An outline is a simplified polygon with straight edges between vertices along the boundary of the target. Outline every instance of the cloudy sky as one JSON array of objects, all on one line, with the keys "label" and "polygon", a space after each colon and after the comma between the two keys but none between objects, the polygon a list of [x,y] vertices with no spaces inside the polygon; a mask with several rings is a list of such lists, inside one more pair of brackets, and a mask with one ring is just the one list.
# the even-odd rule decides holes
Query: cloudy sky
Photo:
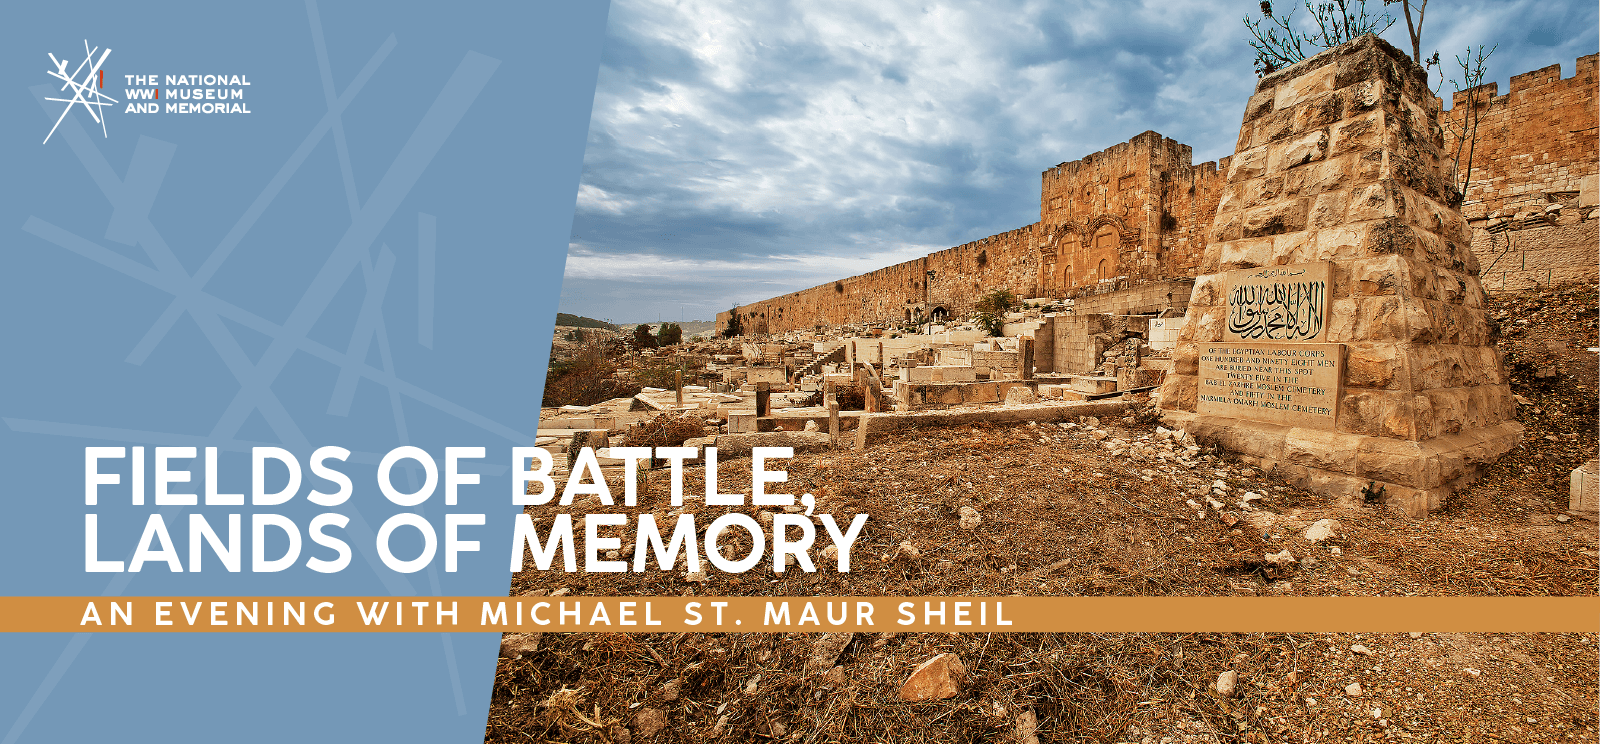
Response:
[{"label": "cloudy sky", "polygon": [[[892,264],[1037,221],[1040,171],[1154,130],[1192,146],[1196,163],[1229,155],[1255,78],[1241,17],[1259,6],[1255,0],[900,2],[676,0],[613,0],[561,300],[562,311],[622,322],[711,319],[717,311]],[[1597,51],[1600,14],[1594,0],[1432,0],[1424,27],[1424,54],[1439,49],[1446,64],[1469,45],[1498,43],[1487,77],[1506,91],[1509,76],[1559,62],[1569,78],[1576,57]],[[1409,50],[1402,19],[1383,36]]]}]

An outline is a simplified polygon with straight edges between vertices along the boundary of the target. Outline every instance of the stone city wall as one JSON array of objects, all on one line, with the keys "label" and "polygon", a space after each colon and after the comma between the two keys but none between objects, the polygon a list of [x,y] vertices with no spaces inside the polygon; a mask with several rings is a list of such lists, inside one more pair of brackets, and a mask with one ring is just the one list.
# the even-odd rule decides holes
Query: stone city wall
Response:
[{"label": "stone city wall", "polygon": [[[1211,236],[1210,229],[1236,155],[1193,166],[1191,148],[1150,130],[1125,142],[1041,173],[1040,222],[882,269],[737,308],[745,333],[775,333],[826,326],[903,322],[940,309],[955,317],[967,312],[979,296],[1002,287],[1020,296],[1073,297],[1091,302],[1102,289],[1138,287],[1153,281],[1195,277]],[[1578,58],[1574,76],[1562,79],[1559,64],[1512,77],[1505,96],[1494,82],[1485,86],[1471,179],[1461,211],[1473,229],[1472,248],[1487,290],[1518,289],[1566,281],[1595,281],[1600,259],[1595,226],[1597,172],[1596,54]],[[1246,152],[1303,124],[1277,112],[1242,131],[1235,152]],[[1444,153],[1450,170],[1467,93],[1457,92],[1445,117]],[[727,328],[730,312],[718,313],[718,328]]]},{"label": "stone city wall", "polygon": [[718,328],[725,329],[733,312],[738,312],[744,333],[764,334],[851,324],[893,324],[931,316],[941,308],[948,317],[968,312],[979,297],[1000,288],[1023,298],[1035,294],[1036,262],[1034,244],[1035,225],[1028,225],[875,271],[739,307],[717,315]]},{"label": "stone city wall", "polygon": [[1195,280],[1186,278],[1146,283],[1127,290],[1079,297],[1072,306],[1074,314],[1088,314],[1103,313],[1117,315],[1161,313],[1170,310],[1180,318],[1187,308]]},{"label": "stone city wall", "polygon": [[[1042,295],[1077,296],[1083,289],[1113,283],[1120,287],[1161,278],[1193,276],[1206,244],[1205,237],[1225,182],[1216,162],[1191,165],[1191,147],[1148,130],[1129,141],[1044,171],[1041,177],[1041,226],[1038,282]],[[1225,173],[1227,158],[1220,165]]]},{"label": "stone city wall", "polygon": [[1042,172],[1040,222],[879,270],[751,304],[718,315],[718,327],[726,328],[732,312],[738,312],[745,333],[776,333],[826,326],[904,322],[943,311],[949,317],[966,313],[977,299],[994,289],[1005,289],[1021,297],[1085,295],[1087,290],[1133,285],[1170,277],[1193,277],[1205,246],[1205,235],[1220,196],[1228,160],[1191,165],[1191,148],[1150,130],[1124,143]]},{"label": "stone city wall", "polygon": [[[1497,82],[1453,94],[1452,107],[1445,115],[1446,153],[1455,162],[1458,175],[1466,170],[1468,149],[1471,153],[1471,174],[1461,211],[1473,229],[1472,247],[1481,267],[1483,285],[1489,291],[1518,290],[1567,282],[1596,282],[1600,257],[1595,217],[1597,184],[1600,180],[1600,149],[1597,145],[1597,54],[1577,58],[1573,77],[1562,78],[1559,64],[1511,77],[1508,93],[1500,96]],[[1479,96],[1476,144],[1460,135],[1469,110],[1469,93]]]}]

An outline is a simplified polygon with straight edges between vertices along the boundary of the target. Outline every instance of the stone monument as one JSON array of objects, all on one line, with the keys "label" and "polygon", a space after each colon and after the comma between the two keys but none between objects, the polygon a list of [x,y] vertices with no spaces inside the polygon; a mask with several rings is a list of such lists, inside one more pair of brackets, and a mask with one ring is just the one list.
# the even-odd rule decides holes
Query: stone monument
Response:
[{"label": "stone monument", "polygon": [[1523,432],[1486,318],[1484,294],[1443,145],[1439,101],[1428,89],[1424,70],[1391,44],[1368,35],[1262,78],[1250,99],[1204,257],[1160,399],[1165,421],[1285,476],[1290,482],[1353,502],[1382,500],[1417,516],[1438,507],[1445,496],[1481,475],[1482,467],[1516,446]]}]

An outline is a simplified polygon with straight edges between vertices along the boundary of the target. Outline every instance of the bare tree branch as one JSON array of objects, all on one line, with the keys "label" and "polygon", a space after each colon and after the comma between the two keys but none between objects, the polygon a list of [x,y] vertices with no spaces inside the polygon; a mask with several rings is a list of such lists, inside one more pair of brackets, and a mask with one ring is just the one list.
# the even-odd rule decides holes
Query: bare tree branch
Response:
[{"label": "bare tree branch", "polygon": [[1262,17],[1254,20],[1247,15],[1242,21],[1254,38],[1249,44],[1257,53],[1255,65],[1258,74],[1265,75],[1306,58],[1308,47],[1333,48],[1368,33],[1379,34],[1395,24],[1395,19],[1386,12],[1371,17],[1367,10],[1367,0],[1335,0],[1313,4],[1310,0],[1302,0],[1318,30],[1312,33],[1297,31],[1292,24],[1293,8],[1281,17],[1274,14],[1271,1],[1265,0],[1261,4]]}]

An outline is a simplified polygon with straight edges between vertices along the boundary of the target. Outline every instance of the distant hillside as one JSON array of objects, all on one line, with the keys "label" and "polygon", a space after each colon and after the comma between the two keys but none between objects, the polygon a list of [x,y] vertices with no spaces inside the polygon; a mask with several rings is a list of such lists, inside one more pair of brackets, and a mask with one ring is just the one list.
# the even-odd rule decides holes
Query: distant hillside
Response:
[{"label": "distant hillside", "polygon": [[[695,321],[677,321],[682,329],[685,337],[700,334],[714,333],[716,329],[716,321]],[[620,325],[621,330],[630,331],[639,323],[629,323]],[[653,322],[648,323],[653,331],[659,331],[662,322]]]},{"label": "distant hillside", "polygon": [[611,330],[620,330],[617,325],[586,317],[565,313],[558,312],[555,325],[560,326],[568,326],[588,328],[601,328]]}]

